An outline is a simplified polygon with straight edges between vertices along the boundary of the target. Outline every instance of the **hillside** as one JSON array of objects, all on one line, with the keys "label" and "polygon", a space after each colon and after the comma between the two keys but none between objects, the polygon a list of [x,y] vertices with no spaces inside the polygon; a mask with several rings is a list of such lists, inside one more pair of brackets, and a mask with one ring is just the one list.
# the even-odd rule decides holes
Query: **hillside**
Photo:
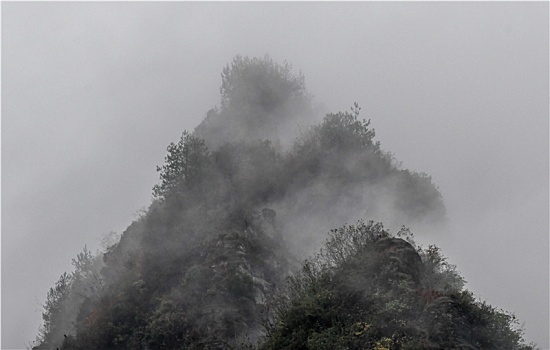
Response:
[{"label": "hillside", "polygon": [[153,200],[147,211],[124,231],[119,241],[95,256],[85,249],[73,262],[75,272],[63,275],[48,294],[44,314],[44,323],[34,349],[228,349],[241,348],[278,349],[338,349],[504,348],[523,349],[520,331],[515,328],[514,318],[474,299],[463,287],[462,279],[433,246],[424,251],[413,242],[394,237],[378,223],[359,224],[334,231],[321,254],[305,262],[300,271],[301,261],[321,247],[331,229],[362,218],[377,218],[390,227],[419,223],[436,227],[445,223],[445,209],[441,195],[429,176],[402,169],[389,153],[382,150],[369,121],[360,118],[360,107],[356,104],[348,111],[326,114],[322,121],[301,75],[294,75],[290,64],[278,65],[268,57],[251,59],[238,56],[223,70],[220,106],[210,110],[193,132],[183,131],[181,139],[168,145],[164,165],[157,167],[161,180],[153,189]]},{"label": "hillside", "polygon": [[274,349],[458,349],[533,349],[532,345],[524,345],[518,322],[512,314],[494,308],[475,299],[471,292],[464,289],[464,280],[446,260],[435,245],[424,248],[417,246],[409,230],[403,229],[394,236],[385,231],[382,225],[371,222],[361,222],[332,231],[323,250],[303,264],[301,271],[291,277],[285,291],[272,302],[272,312],[266,326],[266,339],[258,348],[263,350]]}]

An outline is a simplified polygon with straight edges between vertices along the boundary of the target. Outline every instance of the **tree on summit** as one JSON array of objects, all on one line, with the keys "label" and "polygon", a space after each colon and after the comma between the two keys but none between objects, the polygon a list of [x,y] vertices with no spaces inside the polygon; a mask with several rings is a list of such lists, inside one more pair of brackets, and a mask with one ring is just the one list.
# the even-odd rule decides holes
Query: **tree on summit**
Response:
[{"label": "tree on summit", "polygon": [[222,72],[222,84],[220,88],[222,109],[233,108],[241,109],[241,107],[254,105],[266,112],[270,112],[284,104],[293,101],[302,100],[306,99],[308,95],[305,88],[305,80],[302,74],[297,76],[292,73],[292,66],[286,62],[282,65],[275,63],[267,54],[263,59],[238,56],[235,57],[231,65],[226,66]]},{"label": "tree on summit", "polygon": [[380,143],[374,143],[373,140],[375,133],[374,129],[370,128],[370,120],[358,119],[360,114],[361,108],[356,101],[350,112],[340,112],[335,114],[331,113],[326,116],[322,125],[318,127],[318,134],[322,147],[326,149],[335,149],[341,152],[353,150],[365,150],[368,148],[378,149]]},{"label": "tree on summit", "polygon": [[222,82],[220,89],[221,97],[221,104],[220,109],[213,109],[208,113],[207,117],[195,130],[198,136],[205,139],[209,147],[213,150],[227,142],[238,140],[247,140],[268,139],[274,141],[281,138],[288,137],[289,130],[294,130],[297,121],[309,119],[313,114],[311,103],[312,99],[306,90],[304,75],[292,73],[292,67],[289,63],[277,64],[267,55],[262,58],[253,58],[238,56],[234,58],[231,64],[224,67],[221,74]]}]

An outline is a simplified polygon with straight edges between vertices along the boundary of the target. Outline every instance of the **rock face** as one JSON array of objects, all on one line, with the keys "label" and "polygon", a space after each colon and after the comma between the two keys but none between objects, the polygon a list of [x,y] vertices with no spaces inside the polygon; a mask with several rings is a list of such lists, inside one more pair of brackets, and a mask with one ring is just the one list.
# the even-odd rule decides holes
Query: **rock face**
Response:
[{"label": "rock face", "polygon": [[383,237],[366,246],[349,259],[343,267],[342,273],[337,276],[338,280],[344,285],[351,290],[357,291],[368,294],[377,293],[384,293],[404,287],[409,291],[413,291],[419,286],[424,268],[421,257],[413,246],[404,240],[399,238],[389,237]]},{"label": "rock face", "polygon": [[275,225],[276,214],[274,210],[265,208],[260,212],[251,213],[246,220],[247,225],[244,229],[221,233],[207,243],[203,249],[208,252],[204,260],[199,264],[204,279],[204,274],[208,275],[206,295],[201,301],[203,303],[202,310],[198,316],[201,324],[208,325],[208,333],[212,335],[218,335],[220,339],[211,339],[210,342],[225,341],[228,346],[233,346],[246,339],[255,341],[260,335],[262,318],[266,311],[265,303],[276,291],[276,286],[282,285],[285,277],[290,271],[291,265],[285,256],[280,236]]},{"label": "rock face", "polygon": [[280,239],[280,237],[275,230],[275,224],[276,212],[273,210],[268,208],[264,208],[261,213],[261,217],[257,218],[256,221],[259,226],[267,236],[273,239]]},{"label": "rock face", "polygon": [[424,267],[420,256],[416,250],[411,244],[400,238],[388,237],[389,238],[384,238],[374,243],[374,251],[376,252],[379,259],[377,264],[385,265],[389,268],[398,276],[402,277],[415,286],[419,284],[422,271]]}]

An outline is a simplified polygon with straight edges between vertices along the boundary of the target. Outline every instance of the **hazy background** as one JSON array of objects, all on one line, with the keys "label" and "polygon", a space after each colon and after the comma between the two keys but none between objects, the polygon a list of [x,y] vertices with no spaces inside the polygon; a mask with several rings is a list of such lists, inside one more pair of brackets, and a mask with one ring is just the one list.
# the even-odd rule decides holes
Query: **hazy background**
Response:
[{"label": "hazy background", "polygon": [[237,54],[261,57],[268,52],[278,63],[287,60],[305,75],[308,90],[332,112],[348,109],[355,100],[362,106],[362,117],[370,118],[384,149],[393,152],[406,168],[427,172],[441,189],[449,214],[451,233],[442,236],[434,232],[415,232],[421,243],[437,243],[468,281],[467,288],[493,305],[515,313],[525,323],[527,339],[548,350],[549,309],[548,170],[549,157],[548,2],[470,3],[55,3],[2,3],[2,349],[24,348],[36,336],[47,291],[64,271],[71,271],[70,261],[87,244],[91,250],[99,249],[102,236],[112,231],[122,232],[140,208],[149,206],[152,186],[159,180],[154,166],[162,164],[168,143],[178,139],[184,129],[192,130],[210,108],[219,103],[220,70]]}]

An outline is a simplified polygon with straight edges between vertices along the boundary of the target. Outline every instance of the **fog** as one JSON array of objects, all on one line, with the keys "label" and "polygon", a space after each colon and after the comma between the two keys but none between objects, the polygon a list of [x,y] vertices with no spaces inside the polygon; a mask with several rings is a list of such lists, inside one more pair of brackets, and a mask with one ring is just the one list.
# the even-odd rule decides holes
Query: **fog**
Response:
[{"label": "fog", "polygon": [[421,244],[436,243],[467,280],[467,288],[492,305],[515,313],[526,329],[526,340],[535,342],[543,349],[549,348],[548,137],[548,3],[476,3],[2,3],[2,348],[23,348],[37,336],[45,294],[63,272],[72,270],[71,261],[86,245],[93,251],[99,248],[102,238],[112,231],[121,233],[151,200],[151,188],[159,181],[155,166],[162,164],[168,143],[177,140],[184,129],[192,130],[219,101],[222,68],[237,54],[263,57],[267,52],[277,63],[286,60],[305,76],[307,89],[328,112],[348,110],[355,100],[362,106],[361,116],[370,119],[383,149],[392,152],[405,168],[430,174],[443,195],[449,220],[448,233],[410,225]]}]

